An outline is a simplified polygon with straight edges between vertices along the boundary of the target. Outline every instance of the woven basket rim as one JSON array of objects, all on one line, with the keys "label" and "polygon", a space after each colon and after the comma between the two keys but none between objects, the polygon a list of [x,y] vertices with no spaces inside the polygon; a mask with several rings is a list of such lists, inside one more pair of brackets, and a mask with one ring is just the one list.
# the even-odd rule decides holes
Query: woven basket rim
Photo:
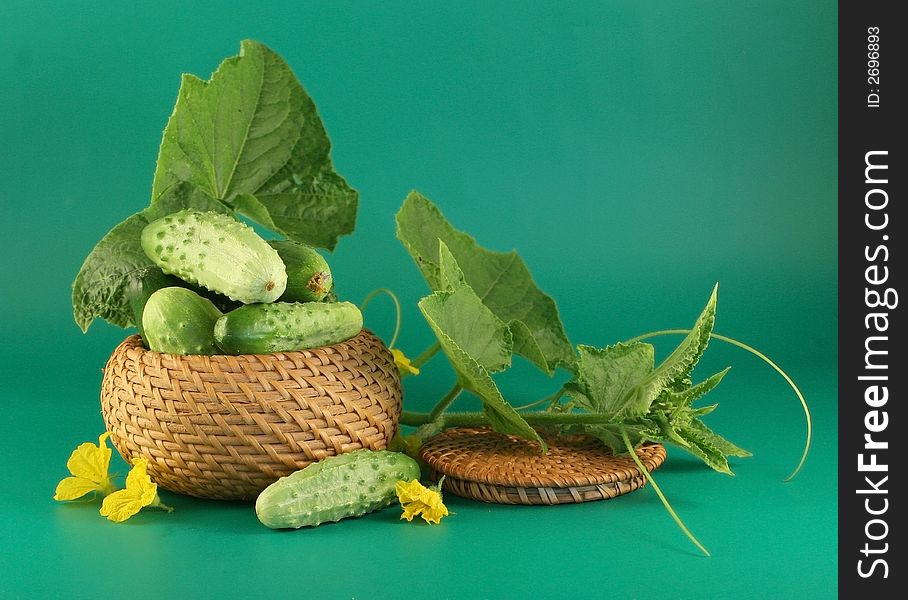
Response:
[{"label": "woven basket rim", "polygon": [[[434,473],[466,482],[500,487],[571,488],[628,482],[644,476],[630,456],[613,454],[602,442],[591,436],[576,436],[561,439],[547,438],[549,454],[540,454],[538,445],[520,438],[495,432],[488,428],[450,428],[430,439],[421,447],[420,456]],[[652,471],[660,467],[666,457],[665,446],[651,441],[637,449],[637,455],[648,470]]]},{"label": "woven basket rim", "polygon": [[176,360],[181,360],[205,358],[222,362],[228,360],[244,357],[253,357],[286,358],[291,360],[296,357],[314,358],[318,352],[330,354],[338,349],[359,339],[365,334],[371,335],[377,339],[381,339],[370,330],[364,327],[355,335],[342,342],[330,345],[294,351],[285,351],[270,353],[240,354],[179,354],[155,351],[147,348],[141,335],[137,332],[129,335],[119,343],[117,347],[124,345],[130,349],[134,349],[146,355],[156,355]]}]

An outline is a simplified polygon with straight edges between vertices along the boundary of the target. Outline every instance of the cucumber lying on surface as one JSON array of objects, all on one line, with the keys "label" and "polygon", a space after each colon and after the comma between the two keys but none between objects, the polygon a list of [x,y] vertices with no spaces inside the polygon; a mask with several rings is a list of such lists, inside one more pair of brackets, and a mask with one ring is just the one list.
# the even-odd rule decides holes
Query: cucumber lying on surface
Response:
[{"label": "cucumber lying on surface", "polygon": [[362,449],[326,458],[288,476],[283,477],[263,490],[257,499],[255,509],[259,520],[269,528],[300,528],[362,515],[388,505],[395,497],[395,485],[398,480],[419,479],[420,469],[416,461],[403,453]]},{"label": "cucumber lying on surface", "polygon": [[286,288],[279,300],[285,302],[313,302],[322,301],[332,288],[333,282],[331,271],[327,262],[323,256],[313,248],[303,244],[287,240],[268,242],[270,246],[276,250],[285,265],[287,272],[287,281]]},{"label": "cucumber lying on surface", "polygon": [[340,343],[357,335],[362,328],[363,320],[360,310],[350,302],[326,303],[320,302],[298,303],[277,302],[269,304],[253,304],[240,307],[226,314],[218,320],[214,327],[214,337],[219,348],[227,354],[259,354],[294,351]]},{"label": "cucumber lying on surface", "polygon": [[222,314],[212,302],[190,290],[182,287],[166,287],[152,293],[145,305],[142,317],[143,338],[149,350],[183,355],[194,354],[218,355],[219,349],[214,340],[214,326]]},{"label": "cucumber lying on surface", "polygon": [[147,256],[165,272],[243,303],[272,302],[284,293],[287,282],[286,269],[278,253],[250,227],[224,214],[185,209],[152,222],[142,230],[141,245]]}]

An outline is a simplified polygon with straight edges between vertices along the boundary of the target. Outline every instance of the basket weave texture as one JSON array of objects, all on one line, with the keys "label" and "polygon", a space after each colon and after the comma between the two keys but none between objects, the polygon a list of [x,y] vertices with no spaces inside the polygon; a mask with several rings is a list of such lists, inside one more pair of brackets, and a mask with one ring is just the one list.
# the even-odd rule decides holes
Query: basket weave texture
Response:
[{"label": "basket weave texture", "polygon": [[[615,455],[597,439],[589,436],[577,436],[546,440],[550,451],[541,455],[538,444],[483,428],[452,428],[430,439],[421,447],[421,457],[431,469],[433,479],[437,481],[444,474],[444,488],[457,495],[485,502],[508,504],[544,504],[549,505],[607,499],[633,491],[645,485],[646,479],[630,456]],[[663,445],[651,443],[637,449],[637,455],[648,470],[653,471],[665,461],[666,453]]]},{"label": "basket weave texture", "polygon": [[366,330],[341,344],[303,351],[258,355],[181,356],[145,350],[138,335],[129,336],[115,349],[104,370],[101,392],[102,415],[115,447],[128,462],[143,456],[149,460],[148,472],[153,481],[169,491],[198,497],[220,499],[251,499],[272,482],[325,457],[361,448],[384,449],[397,429],[401,408],[401,389],[398,371],[390,352],[376,336]]}]

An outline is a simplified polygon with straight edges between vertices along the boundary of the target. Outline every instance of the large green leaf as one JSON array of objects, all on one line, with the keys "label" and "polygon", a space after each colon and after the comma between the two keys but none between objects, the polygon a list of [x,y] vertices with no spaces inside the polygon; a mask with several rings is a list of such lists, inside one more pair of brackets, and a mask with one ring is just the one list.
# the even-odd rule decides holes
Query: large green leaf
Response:
[{"label": "large green leaf", "polygon": [[145,255],[140,243],[141,232],[148,223],[165,215],[186,208],[231,213],[230,209],[189,183],[181,183],[169,188],[143,211],[131,216],[113,228],[92,250],[83,263],[72,285],[72,302],[75,321],[83,331],[87,330],[94,319],[100,317],[117,326],[126,327],[133,325],[133,313],[125,293],[131,281],[139,278],[156,265]]},{"label": "large green leaf", "polygon": [[[304,180],[283,192],[275,193],[259,193],[254,196],[267,211],[270,221],[261,223],[295,241],[331,250],[335,248],[339,237],[354,232],[358,202],[358,193],[347,184],[344,179],[334,173],[329,165],[312,179]],[[248,214],[252,218],[256,217],[252,214]]]},{"label": "large green leaf", "polygon": [[553,300],[536,286],[524,262],[514,251],[507,253],[489,251],[478,245],[474,238],[455,229],[431,201],[415,191],[409,194],[397,215],[397,235],[420,269],[433,290],[444,289],[440,271],[439,240],[444,242],[462,269],[465,280],[485,305],[505,323],[520,322],[512,326],[512,333],[517,341],[514,350],[550,374],[557,365],[572,368],[574,356]]},{"label": "large green leaf", "polygon": [[168,188],[163,193],[153,200],[150,204],[141,214],[150,222],[186,208],[190,207],[203,211],[211,211],[226,214],[233,214],[231,208],[213,198],[203,190],[188,182],[182,182]]},{"label": "large green leaf", "polygon": [[140,212],[123,221],[106,234],[88,255],[74,281],[72,288],[72,299],[74,319],[83,332],[87,330],[94,319],[100,317],[120,327],[127,327],[133,324],[133,314],[125,294],[131,279],[141,277],[144,272],[156,267],[144,253],[139,242],[142,229],[149,223]]},{"label": "large green leaf", "polygon": [[634,397],[633,391],[652,371],[654,363],[654,350],[650,344],[639,342],[617,344],[600,350],[583,344],[578,346],[577,376],[564,387],[566,391],[580,406],[588,411],[623,418],[643,416],[647,410],[629,404]]},{"label": "large green leaf", "polygon": [[465,282],[461,269],[443,241],[439,241],[440,271],[444,289],[425,298],[419,303],[424,313],[427,309],[432,316],[433,327],[442,330],[462,350],[490,373],[504,370],[511,366],[512,338],[509,328],[490,310],[484,305],[470,286]]},{"label": "large green leaf", "polygon": [[715,470],[730,474],[727,456],[746,456],[750,454],[709,429],[699,418],[713,410],[715,405],[698,408],[692,407],[692,403],[714,389],[727,373],[728,368],[695,385],[691,384],[691,373],[705,350],[715,320],[717,292],[715,287],[708,302],[691,332],[659,366],[654,368],[653,347],[639,342],[621,343],[602,349],[579,345],[575,377],[564,386],[564,391],[573,402],[566,406],[605,416],[609,422],[583,425],[568,429],[596,436],[616,452],[623,452],[622,430],[626,432],[634,445],[650,440],[673,443],[699,458]]},{"label": "large green leaf", "polygon": [[433,301],[434,295],[420,301],[419,306],[455,371],[461,386],[482,400],[485,412],[493,428],[497,431],[536,441],[545,449],[546,445],[539,435],[503,397],[488,370],[469,354],[462,349],[440,324],[451,320],[442,314],[451,309],[446,305]]},{"label": "large green leaf", "polygon": [[184,75],[174,111],[166,126],[159,154],[152,194],[154,200],[179,182],[191,182],[211,197],[224,202],[261,224],[294,240],[330,249],[334,249],[338,237],[353,232],[359,196],[334,170],[330,158],[330,143],[314,104],[282,58],[262,44],[247,40],[242,42],[240,54],[224,61],[206,82],[192,75]]},{"label": "large green leaf", "polygon": [[189,74],[184,74],[174,110],[165,128],[153,184],[152,197],[156,198],[171,186],[188,180],[214,198],[229,201],[239,194],[256,192],[287,163],[300,135],[303,124],[302,91],[292,72],[280,57],[263,45],[248,40],[241,42],[240,55],[224,60],[207,82]]},{"label": "large green leaf", "polygon": [[[465,286],[450,292],[437,292],[421,300],[419,306],[435,332],[443,332],[458,348],[486,370],[490,372],[502,371],[510,366],[512,341],[509,329],[481,303],[469,287]],[[448,350],[442,342],[442,350]]]},{"label": "large green leaf", "polygon": [[433,331],[456,373],[461,386],[481,399],[486,413],[494,429],[503,433],[512,434],[544,444],[539,435],[502,396],[490,374],[510,366],[512,350],[511,330],[480,299],[473,289],[464,281],[462,270],[443,242],[438,241],[441,268],[439,274],[443,289],[424,298],[417,304]]}]

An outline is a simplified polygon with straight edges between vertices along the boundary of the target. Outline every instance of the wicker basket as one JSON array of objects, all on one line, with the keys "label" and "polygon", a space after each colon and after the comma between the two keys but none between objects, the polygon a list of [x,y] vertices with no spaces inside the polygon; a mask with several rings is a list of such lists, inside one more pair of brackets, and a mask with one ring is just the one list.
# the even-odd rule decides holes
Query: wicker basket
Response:
[{"label": "wicker basket", "polygon": [[[444,474],[444,488],[457,495],[489,503],[551,505],[609,499],[637,490],[645,485],[646,479],[630,456],[613,454],[597,439],[587,436],[547,439],[549,450],[547,454],[540,454],[538,444],[483,428],[454,428],[441,433],[428,440],[421,448],[421,457],[430,468],[432,480],[438,481]],[[637,449],[637,455],[648,471],[653,471],[663,463],[667,455],[662,444],[648,443]]]},{"label": "wicker basket", "polygon": [[321,458],[361,448],[384,449],[397,429],[401,408],[401,390],[398,372],[390,352],[377,337],[364,329],[354,338],[340,344],[303,351],[258,355],[179,356],[145,350],[138,335],[130,336],[116,348],[105,367],[101,391],[102,414],[115,447],[127,461],[144,456],[149,460],[148,472],[154,481],[167,490],[198,497],[220,499],[254,499],[268,484]]}]

